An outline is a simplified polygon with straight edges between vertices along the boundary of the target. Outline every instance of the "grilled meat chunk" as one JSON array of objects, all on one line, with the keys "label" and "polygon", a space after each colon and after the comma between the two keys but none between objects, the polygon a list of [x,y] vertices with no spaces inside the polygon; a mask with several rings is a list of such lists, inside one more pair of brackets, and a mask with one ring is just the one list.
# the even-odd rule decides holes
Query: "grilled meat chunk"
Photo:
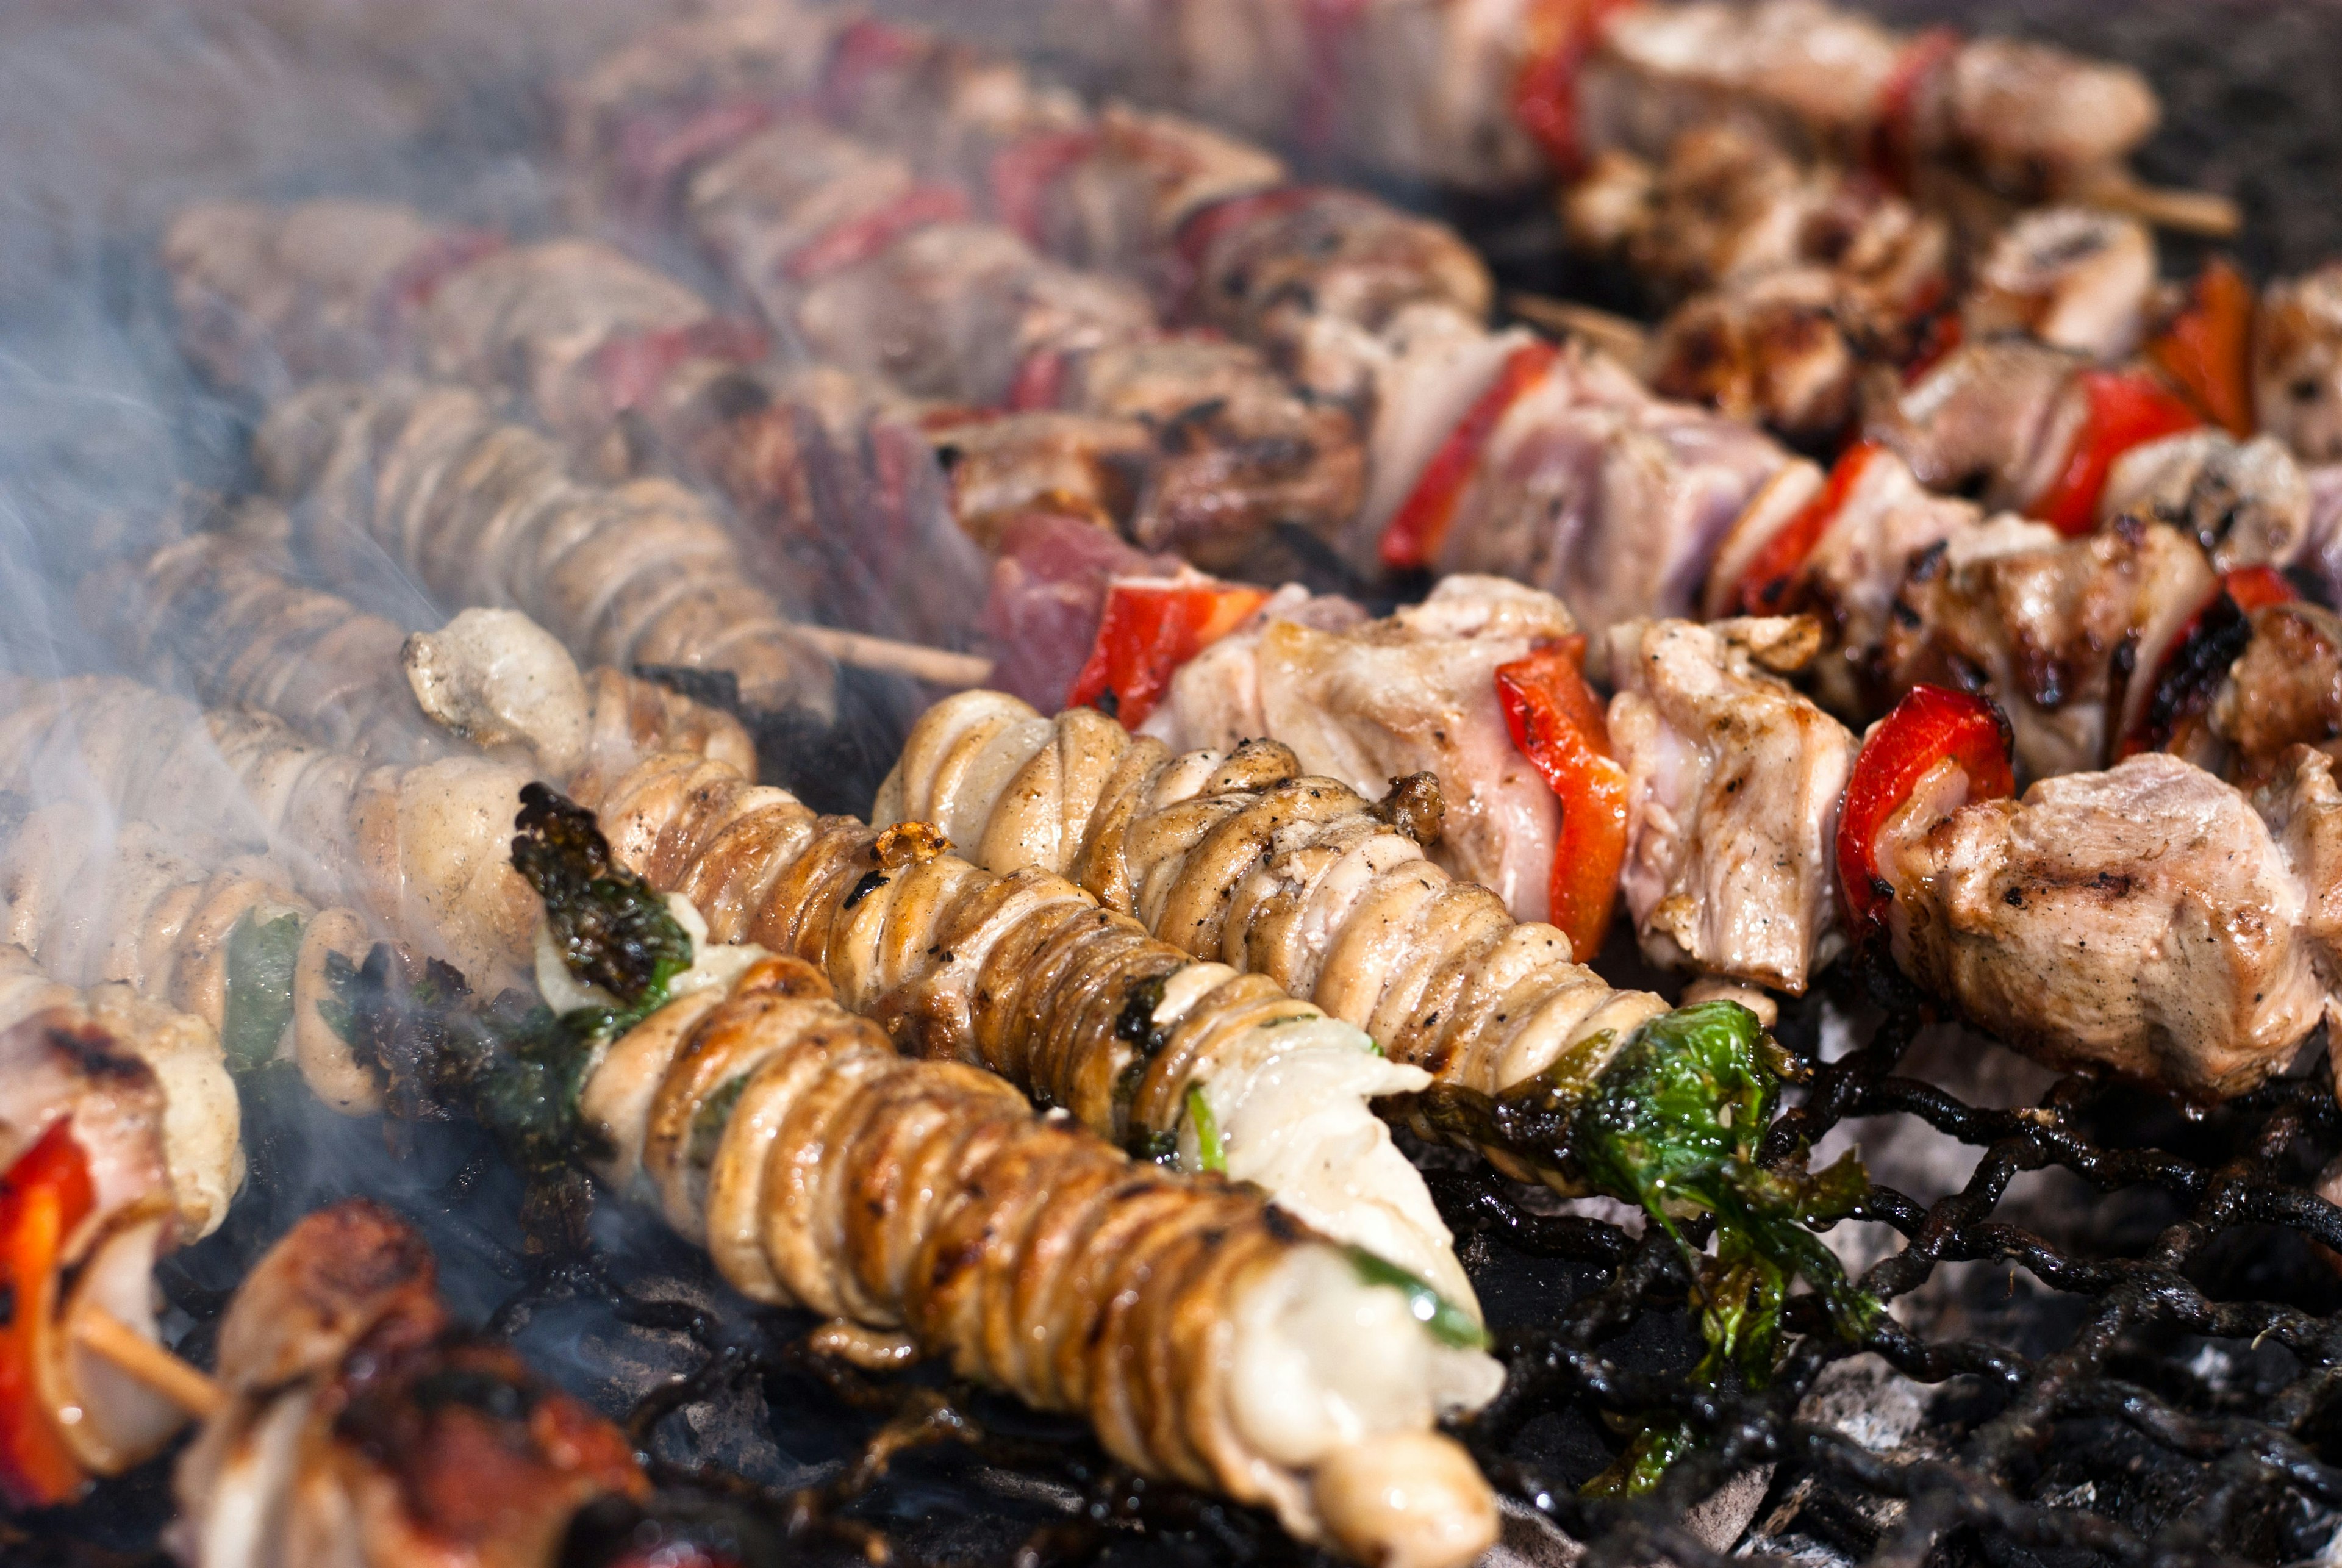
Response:
[{"label": "grilled meat chunk", "polygon": [[2102,772],[2041,780],[2021,799],[1958,804],[1938,782],[1957,770],[1939,767],[1883,829],[1878,847],[1878,873],[1895,890],[1888,920],[1897,962],[1921,983],[1956,1000],[1965,1014],[2054,1067],[2103,1069],[2189,1100],[2212,1101],[2244,1092],[2279,1068],[2323,1015],[2325,994],[2306,927],[2307,894],[2268,828],[2237,791],[2180,759],[2148,753]]},{"label": "grilled meat chunk", "polygon": [[1167,701],[1143,728],[1177,752],[1233,749],[1246,739],[1266,735],[1291,748],[1305,772],[1340,780],[1365,797],[1378,798],[1398,779],[1425,771],[1437,777],[1444,811],[1432,857],[1456,877],[1496,891],[1517,920],[1544,920],[1557,821],[1553,794],[1511,744],[1494,684],[1496,668],[1576,629],[1566,608],[1551,596],[1500,579],[1458,574],[1444,578],[1423,604],[1369,623],[1345,601],[1269,602],[1253,624],[1214,644],[1176,675]]},{"label": "grilled meat chunk", "polygon": [[1628,844],[1622,889],[1645,954],[1655,963],[1799,994],[1844,944],[1837,921],[1835,842],[1838,806],[1851,770],[1856,738],[1779,677],[1808,661],[1820,648],[1820,628],[1809,620],[1731,620],[1706,625],[1677,621],[1632,622],[1612,628],[1609,666],[1617,687],[1608,715],[1612,747],[1629,774]]}]

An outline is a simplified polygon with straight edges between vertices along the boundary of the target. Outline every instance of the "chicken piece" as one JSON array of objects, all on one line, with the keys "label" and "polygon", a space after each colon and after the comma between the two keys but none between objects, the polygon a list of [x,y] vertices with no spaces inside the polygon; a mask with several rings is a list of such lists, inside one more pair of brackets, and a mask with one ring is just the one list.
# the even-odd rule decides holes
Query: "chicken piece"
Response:
[{"label": "chicken piece", "polygon": [[2281,1067],[2323,1015],[2326,991],[2317,975],[2304,887],[2268,828],[2237,791],[2178,758],[2147,753],[2107,771],[2040,780],[2021,799],[1963,803],[1967,782],[1955,764],[1939,765],[1880,831],[1878,874],[1895,890],[1887,918],[1897,962],[1920,984],[1954,999],[1965,1015],[2054,1068],[2107,1071],[2189,1101],[2210,1102],[2246,1092]]},{"label": "chicken piece", "polygon": [[1153,433],[1141,422],[1064,412],[1010,413],[944,409],[921,421],[950,485],[953,515],[974,540],[996,556],[1001,553],[1004,536],[1021,514],[1046,512],[1085,518],[1102,527],[1119,530],[1135,514],[1157,453]]},{"label": "chicken piece", "polygon": [[2056,347],[2103,361],[2118,360],[2137,347],[2157,269],[2153,237],[2138,221],[2088,208],[2059,206],[2027,211],[2000,233],[1981,265],[1961,310],[1965,338],[1972,341],[2018,333]]},{"label": "chicken piece", "polygon": [[1545,920],[1558,814],[1553,793],[1511,743],[1494,683],[1496,668],[1576,629],[1566,607],[1551,595],[1500,579],[1457,574],[1443,579],[1425,602],[1368,623],[1346,601],[1265,605],[1253,624],[1216,643],[1178,672],[1166,702],[1142,729],[1178,752],[1232,749],[1248,737],[1269,736],[1291,748],[1306,773],[1339,779],[1369,799],[1381,797],[1397,779],[1426,771],[1436,776],[1445,815],[1432,857],[1456,877],[1495,890],[1517,921]]},{"label": "chicken piece", "polygon": [[1914,139],[1921,147],[1940,148],[1994,189],[2015,199],[2089,195],[2095,185],[2121,178],[2123,162],[2156,128],[2161,111],[2153,90],[2139,72],[2124,65],[2087,59],[2051,45],[2006,36],[1964,40],[1931,91],[1923,88],[1913,109]]},{"label": "chicken piece", "polygon": [[2297,602],[2261,606],[2247,616],[2244,651],[2228,667],[2210,706],[2210,728],[2227,748],[2222,774],[2245,788],[2255,788],[2277,775],[2297,746],[2313,747],[2330,755],[2342,755],[2342,616],[2317,605]]},{"label": "chicken piece", "polygon": [[615,395],[611,373],[625,346],[712,332],[716,313],[694,291],[596,241],[565,238],[505,251],[463,268],[437,289],[421,315],[422,365],[430,375],[490,391],[511,391],[525,396],[539,420],[575,452],[588,452],[608,438],[626,398]]},{"label": "chicken piece", "polygon": [[1810,660],[1822,643],[1819,624],[1800,619],[1728,620],[1706,625],[1679,621],[1632,621],[1611,629],[1609,665],[1617,691],[1608,710],[1611,747],[1628,774],[1627,854],[1621,886],[1645,955],[1654,963],[1798,994],[1845,944],[1836,919],[1835,842],[1838,810],[1856,750],[1855,736],[1778,677]]},{"label": "chicken piece", "polygon": [[1800,462],[1777,474],[1748,505],[1719,547],[1703,594],[1702,613],[1711,620],[1757,607],[1811,614],[1821,622],[1824,644],[1807,674],[1825,706],[1847,718],[1877,710],[1881,704],[1877,662],[1897,598],[1914,564],[1939,547],[1977,533],[1986,522],[1972,504],[1928,493],[1893,453],[1876,449],[1867,454],[1823,533],[1784,583],[1749,581],[1764,546],[1822,497],[1825,477],[1814,464]]},{"label": "chicken piece", "polygon": [[2003,518],[1921,560],[1900,594],[1879,658],[1890,691],[1901,692],[1922,681],[1989,692],[2007,713],[2015,730],[2019,774],[2035,778],[2100,768],[2144,713],[2155,673],[2176,639],[2217,589],[2217,574],[2197,544],[2172,527],[2130,522],[2081,538],[2064,541],[2045,526]]},{"label": "chicken piece", "polygon": [[1155,313],[1135,285],[1065,267],[1043,259],[1010,230],[972,223],[943,223],[917,229],[886,249],[812,285],[788,319],[816,354],[854,370],[884,377],[912,394],[989,406],[1008,403],[1026,366],[1043,356],[1073,355],[1146,334],[1156,327]]},{"label": "chicken piece", "polygon": [[1216,204],[1281,186],[1290,179],[1284,163],[1262,148],[1235,140],[1206,123],[1145,113],[1122,103],[1102,105],[1082,134],[1087,140],[1081,156],[1038,194],[1027,225],[994,179],[995,200],[1004,219],[1024,227],[1044,251],[1072,265],[1095,267],[1171,286],[1169,258],[1177,235],[1190,217]]},{"label": "chicken piece", "polygon": [[1661,395],[1712,405],[1727,417],[1763,423],[1793,437],[1823,439],[1844,425],[1852,414],[1859,355],[1840,324],[1841,290],[1836,275],[1820,266],[1802,265],[1775,269],[1696,297],[1666,319],[1649,347],[1648,373],[1651,387]]},{"label": "chicken piece", "polygon": [[2253,565],[2288,566],[2302,554],[2311,540],[2313,496],[2308,478],[2285,444],[2267,434],[2241,443],[2223,431],[2201,428],[2135,447],[2114,460],[2098,507],[2101,523],[2127,515],[2171,524],[2195,537],[2221,572]]},{"label": "chicken piece", "polygon": [[1105,345],[1078,357],[1067,367],[1061,404],[1117,420],[1136,420],[1153,431],[1157,450],[1130,523],[1131,536],[1145,548],[1174,551],[1206,571],[1240,569],[1276,524],[1288,522],[1330,536],[1356,513],[1365,484],[1365,455],[1356,424],[1347,410],[1304,396],[1270,370],[1257,349],[1197,335]]},{"label": "chicken piece", "polygon": [[2274,282],[2266,289],[2254,320],[2252,381],[2255,414],[2262,429],[2285,443],[2307,463],[2342,461],[2342,263],[2334,263],[2299,277]]},{"label": "chicken piece", "polygon": [[1483,262],[1452,232],[1356,192],[1289,186],[1281,192],[1236,199],[1200,221],[1210,227],[1195,256],[1194,305],[1201,318],[1266,350],[1276,364],[1316,395],[1357,403],[1371,391],[1371,366],[1349,352],[1319,358],[1314,349],[1346,341],[1324,333],[1323,323],[1338,323],[1376,334],[1409,305],[1427,302],[1447,305],[1474,319],[1484,319],[1493,300],[1493,284]]},{"label": "chicken piece", "polygon": [[2049,477],[2038,472],[2047,454],[2061,459],[2066,447],[2059,419],[2081,358],[2028,339],[2007,339],[1963,345],[1908,386],[1869,400],[1862,433],[1898,454],[1926,487],[1947,494],[1978,494],[1994,509],[2018,509]]}]

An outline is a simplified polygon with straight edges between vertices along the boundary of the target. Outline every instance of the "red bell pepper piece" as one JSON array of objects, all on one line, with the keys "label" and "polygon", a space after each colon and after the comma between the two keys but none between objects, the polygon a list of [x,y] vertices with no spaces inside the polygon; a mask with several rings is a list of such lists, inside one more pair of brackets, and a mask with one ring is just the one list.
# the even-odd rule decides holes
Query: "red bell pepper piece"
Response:
[{"label": "red bell pepper piece", "polygon": [[1043,240],[1044,203],[1051,187],[1095,153],[1099,144],[1098,134],[1088,129],[1035,133],[1006,145],[994,155],[987,175],[994,209],[1001,222],[1037,246]]},{"label": "red bell pepper piece", "polygon": [[1097,638],[1065,700],[1065,707],[1097,705],[1134,729],[1154,711],[1178,668],[1250,616],[1269,596],[1264,589],[1220,581],[1196,574],[1167,579],[1119,579],[1110,583]]},{"label": "red bell pepper piece", "polygon": [[1906,804],[1927,774],[1947,759],[1965,770],[1969,800],[2006,797],[2014,793],[2011,734],[2005,715],[1987,697],[1923,684],[1916,687],[1870,732],[1857,757],[1842,802],[1836,847],[1841,894],[1851,930],[1858,936],[1880,924],[1892,891],[1877,872],[1877,839],[1889,819]]},{"label": "red bell pepper piece", "polygon": [[1909,39],[1880,89],[1874,114],[1869,159],[1874,174],[1897,191],[1908,194],[1919,160],[1917,116],[1923,88],[1939,73],[1948,68],[1965,41],[1957,30],[1940,26],[1924,30]]},{"label": "red bell pepper piece", "polygon": [[1007,409],[1017,412],[1045,411],[1061,407],[1069,359],[1063,350],[1045,347],[1027,355],[1017,367],[1007,395]]},{"label": "red bell pepper piece", "polygon": [[1965,337],[1964,319],[1957,310],[1943,310],[1930,317],[1921,331],[1917,347],[1902,371],[1902,384],[1907,386],[1914,385],[1960,346]]},{"label": "red bell pepper piece", "polygon": [[1574,178],[1584,171],[1585,156],[1579,135],[1577,95],[1578,77],[1598,38],[1600,25],[1610,15],[1635,4],[1636,0],[1540,0],[1525,22],[1525,63],[1516,78],[1511,95],[1515,120],[1546,154],[1556,174]]},{"label": "red bell pepper piece", "polygon": [[2297,597],[2294,585],[2277,569],[2265,564],[2231,570],[2222,574],[2223,591],[2247,614],[2272,604],[2288,602]]},{"label": "red bell pepper piece", "polygon": [[2088,534],[2096,526],[2097,506],[2113,464],[2122,454],[2140,445],[2199,426],[2203,422],[2192,409],[2145,372],[2135,370],[2088,370],[2079,373],[2087,407],[2058,475],[2029,508],[2030,514],[2070,537]]},{"label": "red bell pepper piece", "polygon": [[1462,418],[1426,465],[1411,493],[1388,524],[1379,544],[1380,560],[1396,570],[1430,566],[1454,520],[1455,512],[1473,475],[1482,452],[1505,414],[1523,396],[1544,382],[1557,360],[1558,351],[1552,344],[1538,339],[1512,351],[1492,383]]},{"label": "red bell pepper piece", "polygon": [[1734,603],[1739,614],[1749,615],[1782,614],[1800,568],[1824,537],[1870,464],[1887,450],[1878,443],[1862,440],[1845,451],[1835,464],[1823,489],[1813,501],[1770,536],[1750,562],[1734,592]]},{"label": "red bell pepper piece", "polygon": [[893,200],[830,228],[791,253],[782,266],[788,280],[806,284],[875,256],[908,234],[926,226],[965,220],[972,211],[966,195],[955,187],[921,183]]},{"label": "red bell pepper piece", "polygon": [[1368,0],[1302,0],[1300,17],[1308,65],[1298,127],[1298,145],[1316,154],[1329,149],[1338,125],[1343,88],[1341,54],[1349,35],[1367,9]]},{"label": "red bell pepper piece", "polygon": [[2207,265],[2193,284],[2189,304],[2147,348],[2147,355],[2197,412],[2240,439],[2250,435],[2256,424],[2250,385],[2250,345],[2257,299],[2251,285],[2231,263],[2217,258]]},{"label": "red bell pepper piece", "polygon": [[47,1344],[65,1247],[95,1206],[95,1190],[86,1157],[67,1120],[56,1122],[0,1178],[0,1496],[18,1508],[45,1507],[70,1498],[88,1477],[54,1424],[41,1397],[40,1357],[52,1353]]},{"label": "red bell pepper piece", "polygon": [[1626,847],[1628,780],[1611,751],[1605,708],[1582,674],[1586,638],[1574,634],[1540,646],[1526,658],[1498,666],[1494,680],[1512,742],[1553,791],[1560,805],[1560,822],[1549,878],[1549,921],[1567,935],[1575,959],[1587,962],[1600,946],[1610,924]]}]

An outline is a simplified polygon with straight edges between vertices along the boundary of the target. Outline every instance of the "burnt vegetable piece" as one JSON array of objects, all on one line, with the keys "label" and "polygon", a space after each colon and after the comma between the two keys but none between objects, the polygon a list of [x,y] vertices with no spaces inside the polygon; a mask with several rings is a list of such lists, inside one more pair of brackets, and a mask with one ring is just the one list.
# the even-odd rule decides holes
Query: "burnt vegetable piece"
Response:
[{"label": "burnt vegetable piece", "polygon": [[[1620,1048],[1598,1035],[1534,1080],[1492,1097],[1445,1084],[1424,1096],[1433,1125],[1534,1166],[1558,1169],[1576,1186],[1636,1203],[1681,1250],[1696,1279],[1705,1353],[1692,1377],[1711,1387],[1730,1374],[1754,1388],[1766,1383],[1778,1357],[1782,1312],[1791,1287],[1801,1279],[1819,1296],[1839,1334],[1862,1339],[1882,1309],[1851,1281],[1811,1229],[1853,1213],[1868,1191],[1867,1175],[1851,1150],[1818,1174],[1798,1163],[1766,1164],[1756,1154],[1777,1108],[1786,1058],[1752,1012],[1735,1002],[1718,1001],[1678,1009],[1646,1022]],[[1688,1427],[1678,1423],[1645,1429],[1589,1491],[1632,1493],[1647,1491],[1696,1439]],[[1704,1257],[1681,1227],[1690,1213],[1706,1214],[1716,1222],[1715,1254]]]},{"label": "burnt vegetable piece", "polygon": [[692,942],[666,903],[642,878],[612,864],[607,845],[592,815],[540,784],[531,783],[521,791],[523,806],[513,847],[514,864],[544,902],[556,949],[572,972],[613,994],[626,1008],[620,1029],[646,1015],[665,1000],[667,984],[692,964]]}]

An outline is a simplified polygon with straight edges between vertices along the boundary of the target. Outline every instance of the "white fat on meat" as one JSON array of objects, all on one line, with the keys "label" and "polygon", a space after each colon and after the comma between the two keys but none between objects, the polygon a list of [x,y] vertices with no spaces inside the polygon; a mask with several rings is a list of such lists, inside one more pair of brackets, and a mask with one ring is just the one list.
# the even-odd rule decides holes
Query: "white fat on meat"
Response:
[{"label": "white fat on meat", "polygon": [[1426,771],[1437,777],[1445,810],[1441,838],[1430,853],[1450,873],[1496,890],[1518,921],[1543,921],[1559,813],[1550,789],[1510,742],[1493,678],[1496,668],[1575,630],[1567,608],[1552,595],[1503,579],[1466,574],[1444,578],[1427,599],[1382,620],[1327,628],[1318,602],[1265,604],[1262,614],[1184,666],[1144,730],[1179,752],[1229,750],[1246,738],[1270,737],[1293,749],[1306,773],[1338,779],[1369,799],[1381,798],[1395,779]]},{"label": "white fat on meat", "polygon": [[[1403,1510],[1409,1491],[1470,1493],[1486,1483],[1456,1473],[1450,1445],[1424,1441],[1435,1418],[1486,1404],[1503,1385],[1504,1368],[1482,1352],[1442,1345],[1420,1323],[1406,1293],[1365,1281],[1350,1261],[1330,1246],[1297,1248],[1247,1287],[1233,1308],[1229,1415],[1239,1436],[1260,1456],[1257,1479],[1288,1523],[1318,1513],[1300,1505],[1290,1473],[1300,1472],[1316,1492],[1353,1486],[1361,1461],[1382,1450],[1418,1463],[1405,1474],[1376,1477],[1377,1503]],[[1417,1552],[1399,1532],[1388,1567],[1459,1560],[1451,1543],[1423,1543]],[[1458,1511],[1422,1506],[1425,1529]],[[1336,1508],[1322,1513],[1346,1518],[1349,1511]]]},{"label": "white fat on meat", "polygon": [[1618,689],[1608,712],[1612,749],[1628,775],[1627,850],[1621,885],[1644,954],[1655,963],[1798,994],[1844,944],[1835,917],[1834,846],[1838,809],[1856,751],[1853,734],[1772,672],[1797,667],[1819,646],[1819,627],[1808,618],[1733,620],[1706,625],[1680,621],[1635,622],[1612,630],[1610,668]]},{"label": "white fat on meat", "polygon": [[[1257,1024],[1215,1055],[1199,1089],[1216,1132],[1226,1176],[1260,1186],[1283,1209],[1326,1236],[1363,1247],[1426,1281],[1477,1318],[1477,1300],[1454,1253],[1453,1240],[1420,1178],[1369,1103],[1377,1097],[1421,1092],[1433,1082],[1423,1069],[1386,1061],[1362,1031],[1323,1015]],[[1205,1169],[1199,1130],[1190,1116],[1180,1125],[1179,1148],[1182,1169]],[[1168,995],[1155,1018],[1160,1027],[1175,1000]]]},{"label": "white fat on meat", "polygon": [[2326,991],[2317,975],[2306,890],[2281,846],[2242,794],[2213,775],[2167,754],[2142,754],[2104,772],[2042,779],[2019,800],[1967,801],[1966,774],[1953,763],[1939,764],[1882,828],[1875,846],[1879,874],[1894,892],[1887,916],[1895,957],[1907,973],[1957,1003],[1968,1018],[2053,1067],[2104,1069],[2191,1101],[2215,1101],[2245,1092],[2281,1067],[2323,1016]]}]

